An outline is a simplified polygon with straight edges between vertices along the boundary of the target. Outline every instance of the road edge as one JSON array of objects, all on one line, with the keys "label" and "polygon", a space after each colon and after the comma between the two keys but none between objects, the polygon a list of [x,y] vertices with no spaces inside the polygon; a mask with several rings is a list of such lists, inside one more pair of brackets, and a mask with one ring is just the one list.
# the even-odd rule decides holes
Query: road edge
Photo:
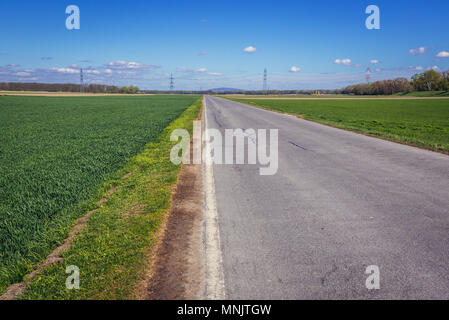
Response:
[{"label": "road edge", "polygon": [[204,299],[213,300],[221,300],[225,299],[225,288],[223,267],[219,228],[218,215],[215,192],[215,186],[213,168],[210,157],[211,151],[210,142],[210,138],[208,134],[207,108],[206,95],[203,99],[204,113],[204,128],[205,140],[203,154],[206,155],[203,159],[204,164],[203,183],[205,196],[204,201],[204,212],[203,239],[206,261],[205,260],[206,272],[206,280],[204,292]]}]

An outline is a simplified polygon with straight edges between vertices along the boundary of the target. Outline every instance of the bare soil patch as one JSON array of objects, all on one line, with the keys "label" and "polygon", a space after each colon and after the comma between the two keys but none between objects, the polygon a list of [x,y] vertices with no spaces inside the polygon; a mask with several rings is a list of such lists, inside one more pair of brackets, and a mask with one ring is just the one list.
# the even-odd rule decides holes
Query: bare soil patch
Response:
[{"label": "bare soil patch", "polygon": [[140,292],[139,298],[152,300],[199,299],[199,293],[202,287],[202,269],[200,256],[202,239],[201,234],[202,212],[202,172],[200,165],[184,165],[180,174],[178,184],[173,197],[172,208],[167,220],[165,232],[154,258],[149,279],[146,286],[146,292]]},{"label": "bare soil patch", "polygon": [[172,196],[172,205],[159,235],[159,243],[149,255],[151,266],[147,272],[147,278],[136,287],[136,295],[137,299],[156,300],[194,300],[201,299],[204,286],[205,273],[202,229],[203,219],[203,203],[204,195],[203,188],[202,165],[191,165],[183,165],[178,178],[178,182]]}]

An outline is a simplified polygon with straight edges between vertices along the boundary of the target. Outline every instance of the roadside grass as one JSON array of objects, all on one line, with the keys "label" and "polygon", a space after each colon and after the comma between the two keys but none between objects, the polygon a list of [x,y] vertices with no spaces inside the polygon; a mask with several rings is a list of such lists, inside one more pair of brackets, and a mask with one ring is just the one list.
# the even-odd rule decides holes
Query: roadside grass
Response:
[{"label": "roadside grass", "polygon": [[306,119],[370,135],[384,138],[394,141],[421,147],[440,152],[449,153],[449,99],[433,100],[424,99],[408,100],[392,99],[378,100],[264,100],[230,99],[236,101],[271,110],[298,115]]},{"label": "roadside grass", "polygon": [[[192,133],[193,121],[198,117],[202,104],[200,98],[178,118],[170,124],[156,140],[146,145],[144,151],[134,157],[116,174],[116,178],[107,182],[99,190],[104,193],[115,185],[116,190],[102,206],[90,217],[87,227],[75,238],[71,248],[63,254],[64,262],[59,265],[51,265],[32,281],[21,299],[132,299],[136,284],[144,277],[145,269],[149,266],[148,257],[149,248],[155,244],[155,234],[158,230],[164,215],[169,211],[172,190],[176,182],[180,167],[170,162],[170,150],[177,142],[170,141],[170,133],[177,128],[184,128]],[[68,274],[65,273],[66,267],[75,264],[80,270],[80,289],[67,290],[65,283]],[[133,173],[126,179],[118,178],[129,172]]]},{"label": "roadside grass", "polygon": [[0,97],[0,280],[0,295],[10,284],[20,282],[56,247],[61,244],[76,219],[92,209],[107,189],[97,189],[107,180],[117,181],[121,173],[117,173],[131,158],[142,151],[147,143],[157,138],[170,123],[181,115],[200,96],[166,96],[63,97],[24,97],[6,96]]},{"label": "roadside grass", "polygon": [[449,97],[449,91],[417,91],[415,92],[408,92],[398,93],[390,95],[365,95],[343,94],[321,94],[317,95],[313,94],[287,94],[281,95],[277,94],[259,95],[232,94],[224,95],[216,95],[223,98],[256,100],[263,99],[261,100],[268,99],[318,99],[355,99],[359,100],[361,99],[365,100],[374,99],[391,99],[412,98],[436,98],[443,97],[441,98]]},{"label": "roadside grass", "polygon": [[216,95],[223,98],[240,99],[299,99],[314,99],[331,98],[335,99],[342,98],[355,98],[372,97],[376,96],[357,96],[346,94],[322,94],[318,95],[312,94],[277,94],[257,95],[235,94],[229,94],[225,95]]},{"label": "roadside grass", "polygon": [[449,91],[414,91],[416,92],[402,93],[396,94],[397,96],[412,97],[449,97]]}]

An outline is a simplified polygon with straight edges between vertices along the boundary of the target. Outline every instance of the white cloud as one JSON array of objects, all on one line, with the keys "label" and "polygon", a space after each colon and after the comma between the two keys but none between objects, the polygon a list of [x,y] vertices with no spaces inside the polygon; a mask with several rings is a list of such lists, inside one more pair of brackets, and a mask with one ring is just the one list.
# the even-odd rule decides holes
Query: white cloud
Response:
[{"label": "white cloud", "polygon": [[441,69],[439,67],[435,65],[436,66],[429,67],[428,70],[431,70],[438,71]]},{"label": "white cloud", "polygon": [[198,56],[206,55],[208,53],[206,51],[202,51],[198,53]]},{"label": "white cloud", "polygon": [[137,71],[129,70],[116,70],[116,72],[115,70],[116,74],[123,75],[136,75],[137,73]]},{"label": "white cloud", "polygon": [[206,72],[207,70],[207,69],[203,67],[204,68],[200,68],[196,70],[195,71],[195,72],[202,73]]},{"label": "white cloud", "polygon": [[[132,61],[128,62],[119,60],[103,65],[83,68],[86,83],[94,83],[111,84],[112,76],[114,80],[113,84],[120,85],[129,85],[134,83],[143,88],[148,85],[148,81],[153,83],[160,80],[148,79],[148,70],[159,67]],[[53,66],[48,68],[26,69],[17,69],[6,66],[0,66],[0,82],[21,81],[27,82],[32,81],[39,81],[51,83],[79,83],[80,66],[75,65],[64,67]]]},{"label": "white cloud", "polygon": [[51,68],[48,70],[57,72],[62,73],[78,73],[81,71],[71,68]]},{"label": "white cloud", "polygon": [[130,61],[132,62],[128,62],[121,60],[116,60],[118,61],[113,61],[108,63],[106,66],[109,69],[118,69],[127,70],[125,69],[132,70],[140,70],[153,69],[160,68],[160,65],[151,65]]},{"label": "white cloud", "polygon": [[192,69],[182,66],[183,67],[179,67],[175,70],[178,72],[189,73],[198,73],[203,74],[207,72],[207,68],[203,67],[196,69]]},{"label": "white cloud", "polygon": [[423,71],[424,69],[424,67],[420,66],[411,66],[407,69],[415,71]]},{"label": "white cloud", "polygon": [[443,58],[448,58],[449,56],[449,52],[445,51],[441,51],[443,52],[439,52],[436,56],[436,57]]},{"label": "white cloud", "polygon": [[27,77],[31,75],[31,74],[27,72],[18,72],[14,74],[18,76]]},{"label": "white cloud", "polygon": [[126,61],[118,60],[117,61],[113,61],[108,63],[109,66],[113,67],[122,66],[126,65]]},{"label": "white cloud", "polygon": [[101,73],[97,70],[93,69],[91,70],[85,70],[84,72],[88,74],[99,74]]},{"label": "white cloud", "polygon": [[427,47],[421,46],[421,47],[414,49],[410,49],[409,52],[410,54],[415,55],[421,55],[427,52],[430,49]]},{"label": "white cloud", "polygon": [[348,59],[336,59],[334,62],[334,64],[339,64],[348,66],[351,65],[352,61],[353,60],[346,58]]},{"label": "white cloud", "polygon": [[[201,75],[220,76],[222,75],[222,73],[216,72],[209,72],[208,73],[207,68],[203,67],[197,69],[193,69],[182,66],[177,68],[176,71],[179,72],[192,75],[196,74]],[[199,78],[189,78],[192,80],[198,80],[202,78],[198,77]]]},{"label": "white cloud", "polygon": [[376,59],[374,59],[369,62],[372,64],[376,64],[380,63],[380,61]]},{"label": "white cloud", "polygon": [[300,72],[301,70],[301,68],[294,66],[292,66],[289,70],[289,72]]},{"label": "white cloud", "polygon": [[252,53],[257,51],[257,48],[256,48],[252,46],[247,46],[249,47],[244,48],[243,51],[248,53]]},{"label": "white cloud", "polygon": [[142,64],[135,62],[128,62],[128,67],[132,69],[140,68],[141,67],[145,65],[143,64]]}]

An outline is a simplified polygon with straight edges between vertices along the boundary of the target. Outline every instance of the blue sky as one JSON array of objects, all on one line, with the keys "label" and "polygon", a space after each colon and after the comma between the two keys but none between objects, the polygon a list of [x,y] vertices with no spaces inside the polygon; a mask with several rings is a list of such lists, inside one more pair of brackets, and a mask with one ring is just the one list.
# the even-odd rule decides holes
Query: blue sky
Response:
[{"label": "blue sky", "polygon": [[[449,35],[447,28],[448,1],[435,0],[419,1],[412,0],[334,1],[267,1],[263,0],[253,1],[176,1],[120,0],[27,1],[18,0],[0,2],[0,29],[2,33],[0,48],[0,81],[61,82],[79,82],[79,67],[85,68],[86,82],[119,85],[137,85],[144,89],[167,89],[169,84],[168,75],[173,72],[176,89],[205,89],[219,87],[232,87],[246,89],[262,89],[263,68],[268,68],[268,84],[271,89],[295,89],[336,88],[365,81],[365,71],[368,66],[372,69],[372,80],[400,77],[407,77],[430,68],[441,70],[449,70]],[[81,30],[66,30],[66,6],[74,4],[80,8]],[[380,8],[380,30],[367,30],[365,8],[372,3]]]}]

